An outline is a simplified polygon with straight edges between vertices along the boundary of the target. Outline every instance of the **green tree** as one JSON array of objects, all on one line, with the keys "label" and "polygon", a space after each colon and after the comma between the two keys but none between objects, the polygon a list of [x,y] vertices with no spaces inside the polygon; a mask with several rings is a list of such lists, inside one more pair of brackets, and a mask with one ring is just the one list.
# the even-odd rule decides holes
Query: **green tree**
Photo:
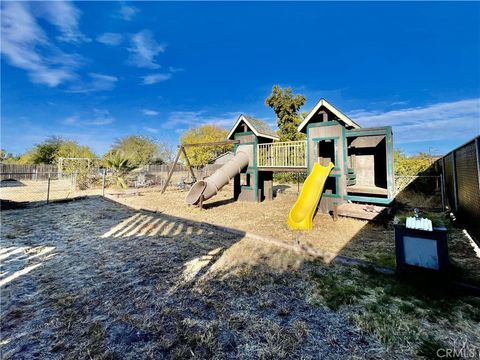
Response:
[{"label": "green tree", "polygon": [[130,165],[129,160],[121,151],[112,151],[105,157],[104,162],[106,167],[112,169],[113,173],[113,177],[115,180],[118,187],[124,188],[124,189],[128,187],[124,179],[126,175],[133,167]]},{"label": "green tree", "polygon": [[19,159],[19,156],[15,156],[11,153],[10,153],[3,149],[0,149],[0,162],[3,163],[11,163],[9,164],[17,163]]},{"label": "green tree", "polygon": [[305,96],[298,94],[293,94],[291,88],[282,89],[278,84],[272,87],[272,92],[265,102],[270,107],[273,109],[277,117],[277,124],[279,129],[277,133],[281,141],[291,141],[304,139],[304,134],[298,132],[297,129],[302,120],[298,113],[299,109],[305,104],[306,100]]},{"label": "green tree", "polygon": [[77,142],[70,140],[66,140],[56,136],[52,136],[43,142],[36,145],[21,156],[18,163],[29,164],[55,164],[60,157],[77,157],[94,159],[95,155],[88,146],[80,146]]},{"label": "green tree", "polygon": [[[406,184],[406,187],[402,191],[413,191],[419,193],[432,194],[432,190],[436,188],[436,178],[431,178],[427,176],[436,175],[432,165],[436,159],[426,153],[421,153],[411,156],[407,156],[398,149],[394,151],[394,170],[396,178],[396,185],[402,187]],[[421,177],[414,178],[419,175]]]},{"label": "green tree", "polygon": [[145,136],[135,135],[131,135],[116,140],[109,152],[105,155],[108,157],[112,153],[121,153],[128,161],[129,165],[135,168],[144,165],[150,164],[155,162],[159,163],[159,147],[155,140]]},{"label": "green tree", "polygon": [[394,152],[394,169],[395,175],[400,176],[409,176],[426,175],[430,175],[428,174],[434,170],[430,167],[433,164],[434,160],[429,154],[424,153],[420,153],[416,155],[412,156],[407,156],[401,152],[401,150],[396,149]]},{"label": "green tree", "polygon": [[84,158],[93,159],[97,156],[93,152],[88,146],[84,146],[80,145],[74,141],[70,140],[65,140],[61,142],[61,143],[57,151],[57,158],[63,157],[64,158]]},{"label": "green tree", "polygon": [[173,162],[175,154],[174,149],[166,143],[161,142],[157,144],[157,154],[155,158],[153,159],[153,163],[161,165],[162,164],[167,164]]},{"label": "green tree", "polygon": [[[62,167],[61,171],[65,174],[77,173],[78,181],[87,184],[89,169],[92,162],[96,157],[92,150],[87,146],[82,146],[71,140],[62,140],[56,154],[56,162],[60,161],[60,158],[64,158],[61,163]],[[79,158],[77,159],[71,159],[73,158]]]},{"label": "green tree", "polygon": [[34,148],[29,150],[21,156],[20,161],[21,163],[40,164],[54,164],[58,156],[58,151],[63,141],[60,137],[52,136],[43,142],[34,146]]},{"label": "green tree", "polygon": [[21,164],[36,164],[37,157],[35,153],[34,149],[29,149],[31,150],[28,150],[24,153],[19,156],[18,163]]},{"label": "green tree", "polygon": [[[228,131],[215,125],[203,125],[198,127],[192,128],[183,133],[181,137],[181,143],[184,144],[213,142],[225,141],[228,134]],[[185,148],[187,153],[188,158],[192,166],[199,167],[206,165],[211,160],[217,156],[232,149],[232,145],[226,144],[228,145],[212,146],[190,147]]]}]

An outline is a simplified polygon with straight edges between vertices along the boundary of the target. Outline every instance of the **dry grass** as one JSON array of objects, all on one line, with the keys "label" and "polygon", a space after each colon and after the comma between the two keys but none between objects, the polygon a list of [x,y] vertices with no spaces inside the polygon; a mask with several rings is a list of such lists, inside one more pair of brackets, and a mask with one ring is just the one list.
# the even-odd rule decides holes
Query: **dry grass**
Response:
[{"label": "dry grass", "polygon": [[[206,202],[206,210],[202,211],[195,207],[189,207],[183,202],[187,191],[169,190],[163,195],[158,191],[150,191],[139,196],[114,199],[130,206],[136,206],[200,222],[204,222],[238,229],[277,240],[290,245],[294,244],[305,250],[324,251],[337,255],[342,255],[369,261],[381,266],[395,268],[395,251],[393,221],[375,224],[362,220],[340,217],[336,222],[327,214],[317,214],[314,219],[313,231],[309,232],[301,232],[291,231],[286,224],[287,216],[297,197],[296,186],[281,185],[284,189],[272,202],[253,203],[232,201],[232,186],[227,186],[215,197]],[[480,283],[480,275],[476,269],[480,268],[480,259],[476,256],[462,230],[457,228],[446,219],[442,213],[436,213],[431,211],[428,215],[443,219],[449,230],[449,245],[450,257],[455,268],[455,276],[462,281]],[[410,210],[404,210],[398,215],[407,214],[412,215]],[[408,204],[401,204],[401,209],[409,208]]]},{"label": "dry grass", "polygon": [[[456,226],[456,223],[449,218],[445,213],[438,211],[423,211],[421,216],[432,220],[433,226],[447,227],[448,231],[448,245],[449,257],[451,268],[451,276],[458,281],[476,284],[480,286],[480,262],[480,258],[475,251],[468,238],[461,227]],[[408,216],[412,216],[412,211],[402,210],[397,213],[396,217],[401,223]]]},{"label": "dry grass", "polygon": [[2,272],[1,321],[2,341],[0,345],[3,358],[33,358],[102,359],[125,358],[187,358],[229,358],[252,359],[328,358],[333,359],[398,357],[394,350],[388,350],[373,336],[361,332],[343,317],[323,306],[310,305],[305,296],[312,292],[313,285],[304,271],[306,258],[301,254],[248,238],[221,231],[207,224],[167,215],[137,212],[105,200],[92,198],[69,203],[2,212],[2,232],[12,235],[1,239]]},{"label": "dry grass", "polygon": [[283,241],[289,244],[300,243],[303,247],[327,251],[332,253],[358,257],[365,259],[374,247],[378,253],[394,253],[394,242],[383,226],[370,225],[367,221],[348,218],[340,218],[335,222],[330,215],[318,213],[315,217],[312,232],[299,232],[288,229],[286,222],[287,216],[297,197],[296,187],[288,187],[288,185],[281,185],[287,188],[271,202],[254,203],[233,201],[232,195],[233,191],[231,186],[227,186],[216,196],[206,202],[206,210],[201,211],[196,207],[189,207],[184,201],[187,191],[169,190],[163,195],[158,191],[149,191],[140,196],[120,198],[119,201],[128,205],[140,207],[201,222],[205,222],[237,229]]},{"label": "dry grass", "polygon": [[431,358],[439,347],[475,346],[478,342],[479,304],[477,300],[428,290],[424,285],[405,284],[394,278],[355,268],[328,266],[315,261],[299,251],[220,230],[208,224],[170,215],[138,212],[102,199],[91,198],[79,201],[36,208],[2,212],[1,267],[1,358],[48,358],[89,359],[143,358],[289,359],[343,359],[347,358],[372,359],[422,357]]},{"label": "dry grass", "polygon": [[453,276],[458,279],[465,282],[470,283],[480,284],[480,257],[473,251],[471,246],[467,245],[467,238],[461,229],[451,226],[448,239],[449,243],[449,256],[453,271]]},{"label": "dry grass", "polygon": [[[396,195],[396,201],[400,203],[405,207],[412,209],[414,208],[431,209],[441,209],[442,205],[440,191],[434,191],[431,193],[426,193],[417,191],[409,190],[404,190]],[[434,185],[432,183],[432,188]]]},{"label": "dry grass", "polygon": [[480,344],[480,299],[471,297],[460,297],[448,290],[441,284],[432,283],[432,279],[410,279],[406,282],[390,276],[379,274],[368,269],[336,267],[326,269],[318,268],[312,272],[312,280],[318,284],[310,298],[310,302],[325,304],[353,321],[364,331],[375,334],[389,349],[395,349],[407,355],[429,359],[438,358],[437,349],[454,349],[458,351],[465,349],[478,351],[478,344]]}]

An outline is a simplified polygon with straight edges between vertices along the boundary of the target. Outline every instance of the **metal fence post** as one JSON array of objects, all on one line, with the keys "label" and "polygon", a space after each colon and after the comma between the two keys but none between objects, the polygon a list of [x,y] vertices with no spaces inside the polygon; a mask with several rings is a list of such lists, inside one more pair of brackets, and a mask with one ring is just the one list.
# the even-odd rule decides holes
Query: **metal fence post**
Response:
[{"label": "metal fence post", "polygon": [[47,184],[47,197],[46,202],[48,205],[49,201],[50,185],[51,179],[50,174],[48,177]]},{"label": "metal fence post", "polygon": [[457,149],[452,151],[452,163],[453,183],[453,194],[454,202],[453,206],[451,206],[453,211],[456,213],[458,210],[458,205],[459,207],[458,200],[458,184],[457,175],[456,152]]},{"label": "metal fence post", "polygon": [[106,170],[104,167],[102,174],[102,195],[104,198],[105,194],[105,186],[106,174]]},{"label": "metal fence post", "polygon": [[443,174],[440,174],[439,179],[440,177],[440,191],[441,195],[442,209],[444,211],[446,210],[445,201],[445,190],[444,183]]},{"label": "metal fence post", "polygon": [[477,165],[477,178],[479,187],[480,189],[480,137],[477,137],[475,140],[476,161]]},{"label": "metal fence post", "polygon": [[73,178],[74,184],[73,182],[74,190],[75,191],[76,191],[78,186],[78,171],[75,171],[73,174]]}]

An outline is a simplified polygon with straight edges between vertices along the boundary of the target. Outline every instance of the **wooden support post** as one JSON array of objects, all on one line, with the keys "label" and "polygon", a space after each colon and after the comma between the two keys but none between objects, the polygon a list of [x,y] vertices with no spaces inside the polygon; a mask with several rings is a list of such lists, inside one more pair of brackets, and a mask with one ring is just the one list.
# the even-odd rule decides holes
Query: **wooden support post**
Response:
[{"label": "wooden support post", "polygon": [[203,194],[200,196],[199,205],[200,210],[203,210],[203,206],[204,196]]},{"label": "wooden support post", "polygon": [[183,144],[178,146],[178,151],[172,167],[169,172],[167,179],[164,185],[161,193],[164,193],[169,183],[174,170],[178,162],[181,153],[183,153],[186,159],[192,177],[195,177],[194,173],[188,158],[184,149],[185,147],[208,146],[214,146],[232,144],[238,144],[241,142],[238,140],[226,140],[228,141],[213,142],[205,143]]},{"label": "wooden support post", "polygon": [[226,140],[228,141],[210,142],[202,143],[198,143],[184,144],[180,146],[187,147],[206,146],[216,146],[232,144],[238,144],[241,142],[238,140]]},{"label": "wooden support post", "polygon": [[186,160],[188,168],[189,168],[190,173],[192,177],[192,179],[196,178],[194,172],[190,163],[186,152],[184,147],[180,145],[180,148]]},{"label": "wooden support post", "polygon": [[170,170],[168,176],[161,193],[163,194],[165,191],[168,185],[173,174],[175,168],[178,162],[181,152],[181,147],[179,147],[177,154],[171,169]]},{"label": "wooden support post", "polygon": [[338,220],[338,206],[337,204],[333,204],[333,220],[336,221]]}]

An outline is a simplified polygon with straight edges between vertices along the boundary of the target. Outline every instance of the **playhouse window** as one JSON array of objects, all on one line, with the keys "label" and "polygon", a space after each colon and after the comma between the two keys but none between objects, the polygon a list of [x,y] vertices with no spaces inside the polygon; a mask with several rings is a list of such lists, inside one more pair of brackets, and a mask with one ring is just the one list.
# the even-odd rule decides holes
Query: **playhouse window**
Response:
[{"label": "playhouse window", "polygon": [[335,164],[336,164],[335,151],[335,143],[334,139],[329,139],[325,140],[322,140],[318,142],[318,163],[323,166],[327,166],[331,162]]},{"label": "playhouse window", "polygon": [[240,174],[240,185],[243,186],[249,187],[251,185],[250,182],[250,173],[244,173]]},{"label": "playhouse window", "polygon": [[327,194],[333,195],[337,194],[337,184],[336,177],[332,176],[329,176],[326,181],[324,187],[324,193]]},{"label": "playhouse window", "polygon": [[348,157],[347,162],[353,179],[351,183],[346,185],[348,193],[354,195],[378,197],[379,196],[384,197],[388,196],[387,183],[387,158],[386,137],[383,135],[373,135],[369,136],[349,137],[347,142],[348,150]]}]

